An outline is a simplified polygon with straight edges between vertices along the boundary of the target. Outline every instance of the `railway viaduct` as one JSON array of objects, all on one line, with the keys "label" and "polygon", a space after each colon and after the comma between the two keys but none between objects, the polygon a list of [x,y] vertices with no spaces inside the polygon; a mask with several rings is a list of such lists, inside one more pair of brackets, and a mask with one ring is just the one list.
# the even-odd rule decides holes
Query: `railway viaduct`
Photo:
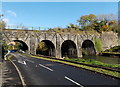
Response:
[{"label": "railway viaduct", "polygon": [[7,42],[8,43],[13,41],[17,41],[23,44],[23,50],[27,52],[29,54],[37,54],[36,49],[39,42],[44,42],[48,45],[49,49],[47,53],[48,56],[55,56],[57,58],[61,58],[67,55],[73,57],[83,57],[82,48],[92,48],[93,50],[90,49],[91,54],[93,52],[97,53],[97,50],[95,38],[99,39],[101,41],[102,47],[103,50],[108,49],[111,47],[116,46],[118,46],[118,37],[117,33],[109,32],[104,32],[101,34],[89,34],[85,33],[81,34],[62,33],[50,32],[49,33],[44,31],[44,32],[39,31],[25,30],[18,30],[14,29],[8,30],[9,29],[4,29],[2,32],[2,34],[3,40]]}]

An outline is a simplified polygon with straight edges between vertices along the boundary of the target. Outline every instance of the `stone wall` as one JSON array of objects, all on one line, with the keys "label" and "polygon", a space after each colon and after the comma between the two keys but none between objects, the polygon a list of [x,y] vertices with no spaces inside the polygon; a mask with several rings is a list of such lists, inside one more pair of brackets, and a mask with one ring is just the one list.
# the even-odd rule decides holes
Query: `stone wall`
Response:
[{"label": "stone wall", "polygon": [[118,44],[120,47],[120,33],[118,36]]},{"label": "stone wall", "polygon": [[107,49],[110,49],[111,47],[118,46],[118,34],[117,33],[109,32],[102,32],[102,34],[100,36],[101,42],[102,40],[102,45],[103,51]]},{"label": "stone wall", "polygon": [[17,39],[22,41],[26,43],[27,44],[29,49],[28,52],[28,53],[35,54],[36,52],[36,48],[39,42],[41,42],[43,40],[48,40],[52,42],[54,44],[55,48],[56,57],[59,58],[61,58],[61,47],[63,42],[67,40],[70,40],[74,42],[76,46],[77,52],[78,57],[82,57],[82,45],[85,40],[89,40],[93,42],[93,44],[95,44],[94,42],[94,38],[100,38],[100,39],[102,43],[102,49],[105,50],[110,48],[114,46],[118,46],[118,43],[120,46],[120,35],[118,39],[118,35],[117,33],[109,32],[102,32],[102,34],[90,34],[92,35],[86,34],[78,34],[76,35],[68,33],[68,34],[51,33],[49,33],[51,34],[43,32],[26,31],[18,31],[20,32],[13,30],[8,30],[10,31],[5,30],[3,34],[3,40],[7,41],[5,42],[11,42],[9,41],[15,40]]}]

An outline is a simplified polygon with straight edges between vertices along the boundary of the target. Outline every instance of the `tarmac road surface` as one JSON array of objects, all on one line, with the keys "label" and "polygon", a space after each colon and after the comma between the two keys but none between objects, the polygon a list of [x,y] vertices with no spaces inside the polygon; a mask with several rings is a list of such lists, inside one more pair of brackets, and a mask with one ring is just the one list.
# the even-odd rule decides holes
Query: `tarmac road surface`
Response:
[{"label": "tarmac road surface", "polygon": [[35,58],[24,56],[20,54],[16,53],[12,53],[13,56],[14,54],[14,58],[12,58],[13,63],[16,65],[19,70],[26,85],[42,85],[47,86],[52,85],[52,87],[60,85],[63,87],[65,86],[78,87],[88,87],[86,86],[95,87],[93,86],[98,87],[119,87],[120,80],[96,73],[82,69],[67,65],[59,63],[49,61]]}]

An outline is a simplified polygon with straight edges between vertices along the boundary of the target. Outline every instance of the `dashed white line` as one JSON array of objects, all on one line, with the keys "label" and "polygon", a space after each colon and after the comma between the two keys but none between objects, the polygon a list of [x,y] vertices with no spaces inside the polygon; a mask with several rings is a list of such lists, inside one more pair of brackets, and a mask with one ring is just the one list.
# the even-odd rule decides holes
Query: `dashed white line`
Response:
[{"label": "dashed white line", "polygon": [[45,66],[41,64],[39,64],[40,66],[51,71],[54,71],[48,67]]},{"label": "dashed white line", "polygon": [[83,86],[77,82],[76,82],[68,77],[66,75],[65,78],[66,79],[68,80],[81,87],[85,87]]},{"label": "dashed white line", "polygon": [[27,59],[25,60],[32,63],[33,63],[35,62]]},{"label": "dashed white line", "polygon": [[15,61],[17,60],[12,60]]}]

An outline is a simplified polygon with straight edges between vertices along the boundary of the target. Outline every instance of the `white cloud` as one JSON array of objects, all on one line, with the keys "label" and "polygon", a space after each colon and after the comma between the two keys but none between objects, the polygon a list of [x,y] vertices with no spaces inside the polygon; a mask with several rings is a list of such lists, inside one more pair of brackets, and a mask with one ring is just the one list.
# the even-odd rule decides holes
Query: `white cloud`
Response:
[{"label": "white cloud", "polygon": [[9,19],[5,18],[1,19],[7,24],[9,23]]},{"label": "white cloud", "polygon": [[11,15],[15,17],[18,15],[14,12],[10,10],[6,11]]},{"label": "white cloud", "polygon": [[6,29],[13,29],[15,25],[14,24],[10,24],[10,20],[8,18],[4,18],[2,19],[6,24]]}]

